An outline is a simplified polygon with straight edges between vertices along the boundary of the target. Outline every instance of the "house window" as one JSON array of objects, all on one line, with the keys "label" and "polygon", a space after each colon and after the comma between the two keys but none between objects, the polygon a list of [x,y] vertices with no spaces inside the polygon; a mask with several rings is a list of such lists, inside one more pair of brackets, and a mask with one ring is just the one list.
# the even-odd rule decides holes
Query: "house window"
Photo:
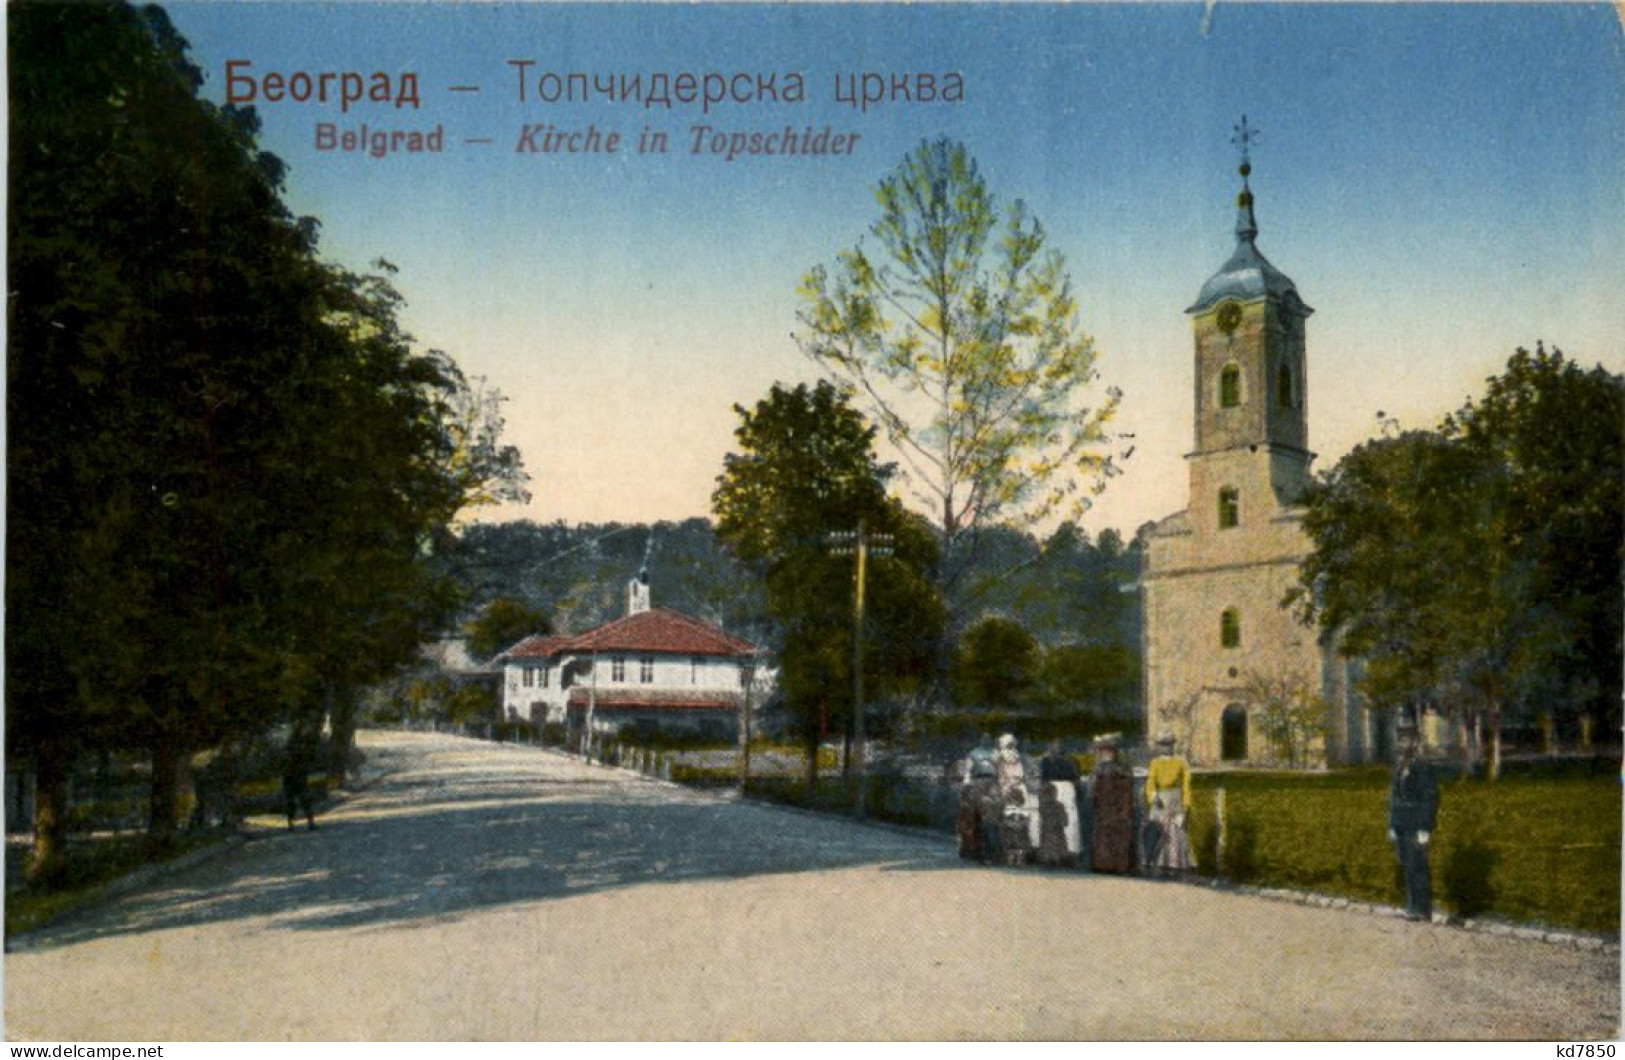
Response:
[{"label": "house window", "polygon": [[695,656],[691,658],[691,684],[698,685],[700,681],[701,672],[704,664],[704,658],[699,656]]},{"label": "house window", "polygon": [[1239,525],[1239,491],[1232,487],[1225,487],[1219,491],[1218,500],[1218,524],[1220,529],[1234,528]]},{"label": "house window", "polygon": [[1220,406],[1224,408],[1233,408],[1239,406],[1241,402],[1241,374],[1238,366],[1231,364],[1225,366],[1220,373],[1219,390]]},{"label": "house window", "polygon": [[533,687],[535,682],[535,673],[532,668],[526,667],[522,669],[522,683],[523,687],[528,688]]},{"label": "house window", "polygon": [[1239,648],[1241,643],[1241,631],[1239,613],[1235,608],[1229,608],[1222,613],[1220,624],[1220,638],[1222,647],[1228,649]]},{"label": "house window", "polygon": [[1288,365],[1283,364],[1279,368],[1277,374],[1277,404],[1284,409],[1293,407],[1292,371]]},{"label": "house window", "polygon": [[545,688],[549,687],[549,676],[550,666],[544,662],[538,673],[538,683],[541,688]]},{"label": "house window", "polygon": [[612,658],[612,665],[611,682],[625,682],[626,661],[624,657],[620,656],[616,656]]},{"label": "house window", "polygon": [[649,655],[644,655],[640,661],[640,683],[649,684],[654,682],[654,668],[655,664],[654,657]]}]

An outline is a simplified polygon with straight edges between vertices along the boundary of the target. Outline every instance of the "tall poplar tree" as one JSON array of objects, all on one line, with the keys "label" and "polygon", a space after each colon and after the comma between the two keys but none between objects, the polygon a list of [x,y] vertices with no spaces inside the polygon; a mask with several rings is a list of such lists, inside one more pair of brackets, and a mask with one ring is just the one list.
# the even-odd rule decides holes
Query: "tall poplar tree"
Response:
[{"label": "tall poplar tree", "polygon": [[920,144],[875,189],[880,216],[869,229],[870,240],[841,253],[833,267],[817,266],[803,280],[798,342],[804,352],[864,403],[900,456],[908,485],[935,525],[943,554],[938,579],[951,604],[965,571],[975,564],[977,532],[998,523],[1025,526],[1078,516],[1103,484],[1109,464],[1106,427],[1120,399],[1114,387],[1091,397],[1098,355],[1082,328],[1066,262],[1020,199],[1002,211],[965,145],[941,138]]}]

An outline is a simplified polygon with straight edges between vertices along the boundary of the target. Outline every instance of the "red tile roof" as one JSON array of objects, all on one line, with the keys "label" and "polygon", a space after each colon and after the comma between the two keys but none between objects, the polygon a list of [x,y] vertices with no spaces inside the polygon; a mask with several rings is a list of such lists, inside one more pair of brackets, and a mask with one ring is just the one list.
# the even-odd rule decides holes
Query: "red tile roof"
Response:
[{"label": "red tile roof", "polygon": [[620,651],[661,652],[692,655],[737,655],[754,653],[757,649],[755,645],[730,635],[703,621],[670,609],[654,608],[624,617],[572,639],[569,648],[580,651]]},{"label": "red tile roof", "polygon": [[502,653],[503,657],[515,658],[538,657],[548,657],[555,653],[559,646],[572,639],[566,635],[532,635],[522,640]]},{"label": "red tile roof", "polygon": [[741,701],[741,694],[727,691],[599,689],[594,698],[589,688],[579,686],[570,690],[568,702],[571,708],[584,708],[592,699],[595,711],[638,709],[685,710],[712,710],[732,713],[738,711]]},{"label": "red tile roof", "polygon": [[627,652],[711,656],[735,656],[759,653],[756,645],[728,634],[704,621],[671,609],[654,608],[627,616],[580,635],[531,636],[503,653],[507,658],[547,657],[570,652]]}]

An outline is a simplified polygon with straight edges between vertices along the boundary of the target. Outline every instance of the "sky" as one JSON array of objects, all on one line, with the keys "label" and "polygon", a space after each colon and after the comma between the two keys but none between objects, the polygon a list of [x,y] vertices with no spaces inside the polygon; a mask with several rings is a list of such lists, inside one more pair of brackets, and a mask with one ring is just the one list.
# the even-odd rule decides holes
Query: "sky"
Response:
[{"label": "sky", "polygon": [[[1083,325],[1099,349],[1099,384],[1124,391],[1117,428],[1134,435],[1134,453],[1082,521],[1087,530],[1132,529],[1185,507],[1193,424],[1193,339],[1184,309],[1234,246],[1235,124],[1242,114],[1262,132],[1252,154],[1260,248],[1316,311],[1307,326],[1309,440],[1323,469],[1376,430],[1378,413],[1427,427],[1477,393],[1518,346],[1557,345],[1575,360],[1625,372],[1625,45],[1613,6],[1564,4],[960,5],[746,5],[350,4],[213,2],[166,4],[206,76],[205,95],[224,100],[228,60],[255,74],[329,71],[417,75],[421,107],[258,100],[263,146],[289,163],[289,206],[322,221],[324,255],[356,269],[381,256],[397,266],[408,330],[508,396],[506,437],[524,453],[533,501],[485,511],[485,520],[643,521],[704,515],[742,406],[819,373],[794,342],[800,278],[859,240],[878,215],[872,189],[923,138],[964,140],[1001,203],[1023,199],[1068,261]],[[528,71],[607,75],[801,73],[805,100],[656,106],[605,99],[546,103],[532,80],[522,101],[515,61],[534,61]],[[847,155],[727,159],[690,151],[694,126],[749,133],[808,127],[859,137]],[[861,73],[963,75],[962,102],[889,101],[861,110],[836,99],[841,77]],[[630,145],[647,129],[669,134],[668,154],[532,154],[517,150],[525,123],[620,134]],[[444,130],[443,152],[379,157],[315,149],[319,124],[367,130]]]}]

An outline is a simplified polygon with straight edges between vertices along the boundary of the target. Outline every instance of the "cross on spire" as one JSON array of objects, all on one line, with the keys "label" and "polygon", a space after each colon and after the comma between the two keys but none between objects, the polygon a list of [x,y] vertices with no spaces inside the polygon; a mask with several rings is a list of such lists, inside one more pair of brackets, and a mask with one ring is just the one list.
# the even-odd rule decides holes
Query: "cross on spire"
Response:
[{"label": "cross on spire", "polygon": [[1251,171],[1250,158],[1250,147],[1258,139],[1259,133],[1256,127],[1252,126],[1244,114],[1234,128],[1232,143],[1238,146],[1241,152],[1241,162],[1238,170],[1243,179],[1243,187],[1237,199],[1238,214],[1236,232],[1239,241],[1250,243],[1257,235],[1257,225],[1253,210],[1253,198],[1248,180]]},{"label": "cross on spire", "polygon": [[1244,168],[1242,174],[1246,177],[1246,169],[1250,167],[1250,147],[1259,138],[1259,131],[1251,125],[1244,113],[1234,128],[1234,133],[1231,142],[1239,147],[1241,154],[1241,164]]}]

